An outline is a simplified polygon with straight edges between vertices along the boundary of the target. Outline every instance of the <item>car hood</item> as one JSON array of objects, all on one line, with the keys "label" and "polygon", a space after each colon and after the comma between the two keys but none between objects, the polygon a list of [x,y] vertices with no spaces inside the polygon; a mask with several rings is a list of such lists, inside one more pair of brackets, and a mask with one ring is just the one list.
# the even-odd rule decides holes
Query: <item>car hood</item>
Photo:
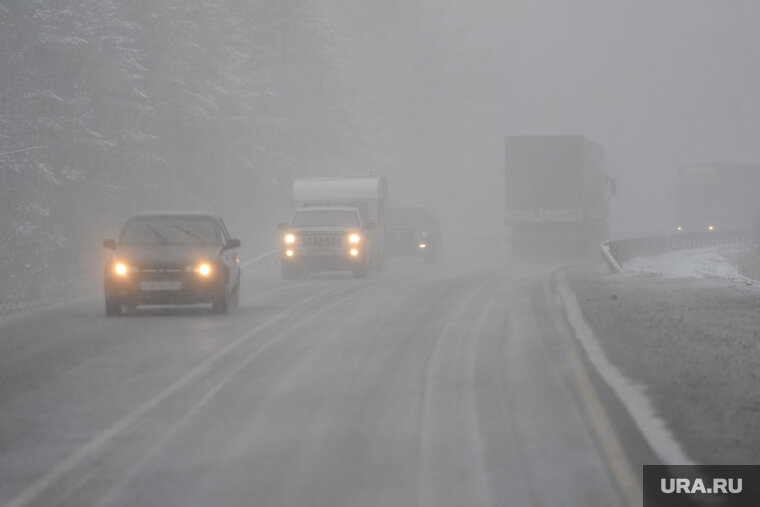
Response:
[{"label": "car hood", "polygon": [[359,227],[341,226],[315,226],[311,227],[292,227],[290,231],[297,234],[300,233],[310,233],[329,232],[342,233],[359,232],[360,228]]},{"label": "car hood", "polygon": [[217,258],[223,248],[219,245],[166,244],[168,245],[120,245],[115,252],[115,258],[133,265],[148,266],[177,265],[191,265],[206,260],[211,260]]}]

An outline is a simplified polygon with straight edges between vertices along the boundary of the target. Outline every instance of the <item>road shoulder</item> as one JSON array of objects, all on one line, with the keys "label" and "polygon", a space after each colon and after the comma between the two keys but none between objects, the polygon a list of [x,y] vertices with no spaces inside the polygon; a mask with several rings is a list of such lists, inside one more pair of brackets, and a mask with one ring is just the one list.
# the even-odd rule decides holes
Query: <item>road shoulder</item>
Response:
[{"label": "road shoulder", "polygon": [[667,279],[653,276],[608,275],[593,269],[584,268],[567,273],[568,285],[576,295],[583,318],[592,330],[609,362],[635,385],[642,385],[642,393],[651,400],[656,412],[693,460],[700,463],[727,464],[751,464],[760,461],[760,402],[757,397],[760,385],[758,370],[760,322],[757,290],[732,281]]}]

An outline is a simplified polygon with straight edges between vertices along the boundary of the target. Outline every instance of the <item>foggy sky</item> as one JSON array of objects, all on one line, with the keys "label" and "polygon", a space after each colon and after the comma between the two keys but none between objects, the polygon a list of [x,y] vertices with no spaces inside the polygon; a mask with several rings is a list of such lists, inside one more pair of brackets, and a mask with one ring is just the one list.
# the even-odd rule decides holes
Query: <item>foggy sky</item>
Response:
[{"label": "foggy sky", "polygon": [[654,230],[670,228],[672,216],[672,181],[678,165],[709,162],[759,163],[760,159],[760,61],[756,55],[760,42],[760,4],[753,1],[719,1],[689,0],[608,2],[604,0],[503,2],[492,0],[473,3],[448,2],[445,8],[435,8],[436,2],[427,2],[432,12],[437,12],[447,35],[441,39],[449,51],[470,52],[483,67],[479,77],[496,76],[503,92],[503,102],[494,104],[502,134],[583,134],[605,146],[607,170],[618,179],[618,195],[610,205],[613,229]]}]

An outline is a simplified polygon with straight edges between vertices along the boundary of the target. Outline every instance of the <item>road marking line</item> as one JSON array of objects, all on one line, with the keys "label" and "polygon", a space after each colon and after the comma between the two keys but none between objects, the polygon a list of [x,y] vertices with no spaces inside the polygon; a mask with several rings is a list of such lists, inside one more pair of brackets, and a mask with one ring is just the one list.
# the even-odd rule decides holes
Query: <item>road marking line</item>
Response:
[{"label": "road marking line", "polygon": [[[473,474],[479,485],[476,490],[480,492],[477,505],[493,506],[493,499],[485,449],[485,445],[475,386],[477,381],[477,362],[479,349],[485,327],[496,305],[498,298],[494,296],[480,311],[467,337],[467,341],[473,344],[468,347],[467,360],[467,367],[469,379],[472,383],[473,389],[469,390],[464,394],[471,411],[468,428],[474,451],[474,455],[478,457],[475,462]],[[500,293],[504,284],[499,284]]]},{"label": "road marking line", "polygon": [[270,256],[277,254],[281,250],[275,249],[277,250],[272,250],[264,253],[245,262],[241,264],[241,269],[244,269]]},{"label": "road marking line", "polygon": [[[431,435],[436,429],[436,418],[433,413],[435,409],[436,402],[435,398],[436,383],[435,378],[442,366],[437,363],[439,357],[442,353],[443,342],[456,324],[461,322],[460,317],[493,281],[489,280],[479,284],[475,290],[467,291],[465,297],[449,313],[449,317],[444,326],[436,336],[435,342],[425,365],[426,370],[419,426],[421,434],[418,451],[419,468],[417,476],[417,505],[423,507],[431,507],[436,505],[436,492],[433,486],[435,465],[433,439]],[[485,466],[481,461],[477,468]],[[485,494],[490,496],[490,491]],[[488,485],[486,479],[486,490]]]},{"label": "road marking line", "polygon": [[304,299],[263,323],[218,351],[213,355],[205,360],[161,392],[138,407],[121,419],[83,445],[54,467],[6,504],[5,507],[24,507],[48,490],[62,477],[77,467],[81,465],[83,461],[107,444],[128,427],[177,392],[205,373],[215,362],[255,336],[262,330],[282,319],[293,311],[327,294],[340,291],[343,287],[326,289]]},{"label": "road marking line", "polygon": [[[99,293],[93,292],[83,296],[72,299],[65,299],[56,302],[23,308],[0,316],[0,326],[12,324],[17,321],[32,318],[39,312],[52,310],[63,309],[95,301],[103,298],[102,291]],[[241,270],[246,268],[262,260],[279,252],[279,250],[272,250],[241,263]]]},{"label": "road marking line", "polygon": [[93,477],[97,471],[97,467],[93,466],[85,470],[85,472],[79,475],[74,481],[70,482],[64,490],[53,498],[45,507],[57,507],[61,505],[65,502]]},{"label": "road marking line", "polygon": [[4,315],[0,316],[0,326],[11,325],[19,321],[27,320],[31,318],[35,318],[38,314],[44,311],[55,310],[62,310],[86,303],[93,302],[102,296],[91,294],[90,295],[79,297],[72,299],[67,299],[53,303],[43,304],[20,309],[13,311]]},{"label": "road marking line", "polygon": [[233,378],[246,368],[256,359],[283,338],[312,320],[329,310],[344,303],[346,299],[355,297],[374,288],[374,286],[368,286],[333,302],[325,307],[319,308],[318,311],[299,321],[253,351],[239,364],[229,371],[193,404],[191,408],[168,428],[161,437],[156,440],[147,452],[134,462],[115,485],[110,488],[104,497],[99,500],[98,507],[106,507],[114,503],[119,497],[123,491],[149,461],[157,456],[165,447],[182,429],[198,413],[224,388],[231,382]]},{"label": "road marking line", "polygon": [[558,292],[563,301],[568,322],[576,332],[574,334],[587,354],[590,361],[596,370],[626,408],[634,422],[657,456],[664,464],[691,465],[697,464],[688,457],[663,418],[658,414],[643,387],[630,380],[610,362],[592,330],[586,323],[576,297],[570,288],[564,276],[560,275],[557,286]]},{"label": "road marking line", "polygon": [[557,332],[567,340],[568,344],[570,365],[579,388],[580,397],[594,432],[619,490],[630,507],[641,507],[643,500],[641,487],[619,440],[615,429],[597,393],[590,376],[580,356],[573,334],[564,318],[556,308],[557,304],[554,299],[549,280],[545,279],[543,283],[544,296],[552,317]]}]

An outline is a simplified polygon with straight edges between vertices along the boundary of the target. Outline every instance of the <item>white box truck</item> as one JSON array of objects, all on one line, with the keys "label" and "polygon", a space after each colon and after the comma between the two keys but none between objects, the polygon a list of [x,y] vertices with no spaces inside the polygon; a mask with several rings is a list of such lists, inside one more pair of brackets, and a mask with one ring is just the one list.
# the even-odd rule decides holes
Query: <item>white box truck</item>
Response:
[{"label": "white box truck", "polygon": [[283,231],[282,278],[300,277],[312,271],[352,271],[356,277],[364,277],[369,271],[379,269],[385,258],[385,240],[388,199],[387,181],[385,177],[373,176],[349,176],[342,177],[298,179],[294,181],[292,198],[295,211],[289,224],[280,224]]}]

